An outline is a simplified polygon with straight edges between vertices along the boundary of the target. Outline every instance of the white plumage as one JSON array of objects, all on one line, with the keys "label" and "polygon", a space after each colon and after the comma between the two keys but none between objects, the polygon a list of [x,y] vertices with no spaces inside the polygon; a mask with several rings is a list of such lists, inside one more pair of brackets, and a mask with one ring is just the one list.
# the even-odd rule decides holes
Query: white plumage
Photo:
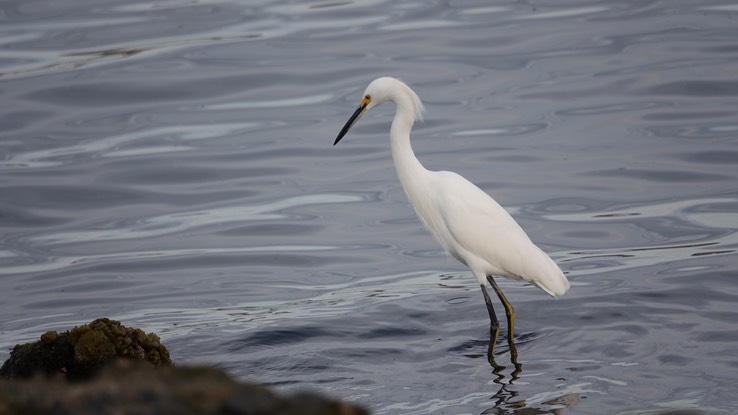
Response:
[{"label": "white plumage", "polygon": [[415,156],[410,143],[410,131],[415,121],[422,118],[424,108],[418,96],[405,84],[395,78],[383,77],[372,81],[365,91],[361,103],[339,134],[334,144],[338,143],[348,131],[365,112],[386,101],[393,101],[397,107],[390,131],[392,155],[399,180],[416,212],[446,251],[456,259],[468,266],[482,287],[493,328],[497,329],[498,325],[486,288],[487,280],[492,284],[505,307],[509,323],[508,339],[512,346],[514,311],[491,276],[499,276],[531,282],[552,296],[562,296],[569,288],[569,282],[551,258],[533,243],[513,218],[490,196],[462,176],[450,171],[432,171],[425,169]]}]

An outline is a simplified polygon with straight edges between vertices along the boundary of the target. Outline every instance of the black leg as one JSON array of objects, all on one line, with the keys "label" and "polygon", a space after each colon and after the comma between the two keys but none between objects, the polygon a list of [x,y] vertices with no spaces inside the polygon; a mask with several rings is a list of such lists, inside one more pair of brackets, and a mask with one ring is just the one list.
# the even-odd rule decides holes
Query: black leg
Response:
[{"label": "black leg", "polygon": [[494,350],[499,334],[499,324],[486,285],[481,285],[482,290],[489,315],[490,319],[490,337],[487,354],[489,364],[498,372],[499,372],[505,368],[497,364],[494,358]]},{"label": "black leg", "polygon": [[483,293],[487,309],[490,317],[491,327],[499,327],[499,323],[497,319],[496,314],[487,289],[486,285],[480,285]]},{"label": "black leg", "polygon": [[516,367],[518,366],[517,357],[517,350],[514,343],[514,333],[515,313],[514,309],[510,303],[506,298],[492,276],[488,276],[487,279],[491,284],[500,300],[505,308],[508,325],[508,344],[510,348],[511,358]]}]

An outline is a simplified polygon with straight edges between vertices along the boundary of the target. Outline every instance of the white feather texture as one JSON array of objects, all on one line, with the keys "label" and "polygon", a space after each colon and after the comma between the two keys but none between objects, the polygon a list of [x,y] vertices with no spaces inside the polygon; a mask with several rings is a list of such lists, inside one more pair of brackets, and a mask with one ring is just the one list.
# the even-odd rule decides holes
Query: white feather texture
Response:
[{"label": "white feather texture", "polygon": [[373,80],[364,93],[371,99],[366,111],[388,100],[396,104],[396,112],[390,131],[392,154],[398,177],[411,203],[420,217],[446,251],[456,259],[468,266],[481,285],[486,284],[486,276],[499,276],[531,282],[552,296],[558,296],[566,293],[570,285],[563,273],[550,257],[534,244],[508,212],[486,193],[460,175],[446,171],[431,171],[424,168],[415,156],[410,143],[410,131],[414,123],[422,117],[424,108],[418,96],[405,84],[394,78],[384,77]]}]

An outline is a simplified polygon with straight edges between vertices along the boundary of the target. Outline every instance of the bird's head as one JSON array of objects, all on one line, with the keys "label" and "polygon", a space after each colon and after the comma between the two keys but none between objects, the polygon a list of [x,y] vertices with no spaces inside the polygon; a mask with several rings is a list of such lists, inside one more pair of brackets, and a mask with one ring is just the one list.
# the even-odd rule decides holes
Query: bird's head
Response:
[{"label": "bird's head", "polygon": [[395,78],[389,77],[382,77],[376,79],[369,84],[365,90],[359,106],[352,115],[339,133],[334,143],[335,146],[362,116],[371,109],[389,100],[396,101],[405,96],[409,97],[410,104],[415,108],[413,112],[417,118],[422,118],[423,106],[416,94],[405,84],[401,81]]}]

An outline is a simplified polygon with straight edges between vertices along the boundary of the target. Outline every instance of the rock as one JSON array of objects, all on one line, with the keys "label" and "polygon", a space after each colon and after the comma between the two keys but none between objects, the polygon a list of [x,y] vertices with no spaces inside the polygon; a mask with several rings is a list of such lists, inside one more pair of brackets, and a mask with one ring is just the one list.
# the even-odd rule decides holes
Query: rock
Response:
[{"label": "rock", "polygon": [[22,414],[87,415],[97,414],[260,415],[368,415],[366,411],[359,407],[310,393],[302,393],[291,396],[281,396],[260,385],[239,383],[222,371],[211,368],[174,368],[168,352],[156,334],[147,334],[136,328],[128,328],[113,320],[101,318],[90,323],[65,332],[49,331],[40,336],[40,341],[15,346],[0,371],[0,392],[0,415]]},{"label": "rock", "polygon": [[137,328],[129,328],[114,320],[100,318],[86,325],[75,327],[72,330],[60,333],[53,331],[45,332],[37,342],[17,345],[13,349],[9,358],[0,369],[0,377],[12,379],[26,379],[37,373],[43,373],[47,375],[61,375],[70,380],[86,379],[102,367],[114,360],[122,358],[148,362],[156,366],[172,366],[168,350],[162,345],[158,336],[152,333],[147,334]]},{"label": "rock", "polygon": [[158,414],[197,415],[202,414],[249,415],[368,415],[366,411],[356,406],[329,399],[310,393],[302,393],[291,396],[281,396],[260,385],[238,383],[222,371],[211,368],[191,368],[157,367],[132,360],[120,360],[100,371],[95,377],[83,381],[69,382],[62,377],[48,377],[40,376],[24,380],[0,380],[0,415],[21,414],[73,414],[77,415],[118,414]]}]

